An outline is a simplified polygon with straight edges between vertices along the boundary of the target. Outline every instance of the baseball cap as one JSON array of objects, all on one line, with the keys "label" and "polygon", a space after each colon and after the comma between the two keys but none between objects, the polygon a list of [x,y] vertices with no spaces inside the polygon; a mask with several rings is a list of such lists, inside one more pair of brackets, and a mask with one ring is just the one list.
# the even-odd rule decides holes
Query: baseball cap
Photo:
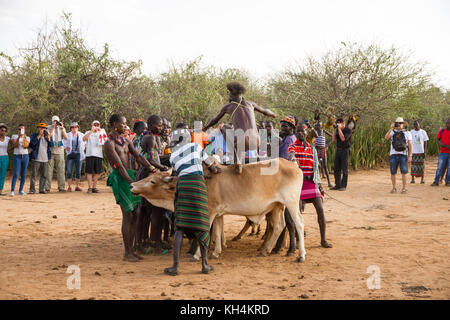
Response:
[{"label": "baseball cap", "polygon": [[39,127],[46,128],[47,128],[47,125],[46,124],[42,122],[43,123],[39,123],[37,126],[39,129]]},{"label": "baseball cap", "polygon": [[98,120],[94,120],[92,123],[92,125],[97,124],[101,125],[100,124],[100,122]]},{"label": "baseball cap", "polygon": [[59,117],[55,115],[55,116],[52,117],[52,123],[54,121],[58,121],[59,123],[60,119]]}]

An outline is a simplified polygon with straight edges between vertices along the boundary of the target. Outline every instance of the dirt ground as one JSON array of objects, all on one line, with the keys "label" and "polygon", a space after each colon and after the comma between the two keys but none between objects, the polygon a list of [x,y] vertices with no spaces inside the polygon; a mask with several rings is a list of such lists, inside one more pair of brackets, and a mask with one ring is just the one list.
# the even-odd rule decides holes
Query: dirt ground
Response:
[{"label": "dirt ground", "polygon": [[[286,249],[277,255],[263,257],[257,256],[257,247],[263,242],[259,237],[245,235],[239,242],[232,242],[231,238],[238,233],[244,224],[245,217],[225,216],[225,231],[228,246],[218,260],[210,260],[216,271],[208,275],[200,274],[200,262],[191,263],[185,256],[181,261],[180,276],[173,277],[163,274],[163,269],[172,263],[171,252],[161,255],[146,255],[143,261],[136,263],[122,262],[123,248],[121,234],[121,213],[113,198],[111,191],[102,180],[99,195],[76,192],[61,194],[53,191],[50,195],[4,196],[0,197],[0,299],[320,299],[450,299],[450,188],[442,186],[435,188],[430,187],[437,163],[435,158],[426,162],[426,184],[408,184],[408,194],[389,194],[391,188],[388,167],[350,173],[347,191],[330,191],[324,202],[327,224],[327,238],[334,248],[328,249],[320,247],[319,231],[314,207],[309,203],[304,214],[306,233],[306,262],[302,264],[295,263],[295,257],[285,257]],[[65,272],[70,265],[78,265],[80,269],[80,289],[68,289],[67,281],[70,274]],[[367,281],[373,273],[366,273],[369,267],[380,272],[380,289],[368,289]],[[183,253],[188,250],[186,241],[183,246]]]}]

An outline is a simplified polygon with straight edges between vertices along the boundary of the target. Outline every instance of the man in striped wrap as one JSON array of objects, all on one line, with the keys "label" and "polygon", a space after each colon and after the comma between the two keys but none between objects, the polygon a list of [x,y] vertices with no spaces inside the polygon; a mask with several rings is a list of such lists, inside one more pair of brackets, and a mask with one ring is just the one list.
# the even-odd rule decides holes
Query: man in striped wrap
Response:
[{"label": "man in striped wrap", "polygon": [[289,146],[289,161],[296,161],[303,174],[303,182],[300,199],[301,201],[302,213],[304,210],[304,205],[307,203],[313,203],[317,214],[320,231],[322,247],[329,248],[333,246],[326,241],[325,233],[326,229],[326,223],[323,206],[323,190],[321,184],[318,162],[317,152],[314,146],[313,146],[306,141],[306,125],[301,124],[297,127],[296,132],[297,141]]},{"label": "man in striped wrap", "polygon": [[189,134],[186,129],[185,135],[182,131],[178,140],[172,149],[172,153],[170,159],[170,163],[178,175],[174,205],[175,225],[176,231],[174,236],[173,247],[174,262],[173,266],[164,270],[165,273],[171,275],[177,275],[182,242],[184,233],[195,236],[199,244],[202,258],[202,273],[206,274],[215,269],[207,263],[207,252],[210,240],[210,225],[208,207],[208,200],[206,184],[203,172],[202,162],[205,162],[211,172],[216,173],[221,172],[220,168],[214,166],[206,152],[197,143],[185,142],[189,141]]}]

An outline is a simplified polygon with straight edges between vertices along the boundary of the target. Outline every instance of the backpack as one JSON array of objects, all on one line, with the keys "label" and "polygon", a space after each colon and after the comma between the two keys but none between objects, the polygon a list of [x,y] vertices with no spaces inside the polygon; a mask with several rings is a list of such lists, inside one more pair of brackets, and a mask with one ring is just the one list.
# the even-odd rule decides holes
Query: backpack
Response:
[{"label": "backpack", "polygon": [[439,134],[440,138],[439,136],[438,140],[441,141],[443,132],[444,132],[445,128],[444,128],[440,130]]},{"label": "backpack", "polygon": [[405,151],[407,148],[407,144],[406,137],[403,131],[395,131],[392,137],[392,147],[393,147],[395,151],[400,152]]}]

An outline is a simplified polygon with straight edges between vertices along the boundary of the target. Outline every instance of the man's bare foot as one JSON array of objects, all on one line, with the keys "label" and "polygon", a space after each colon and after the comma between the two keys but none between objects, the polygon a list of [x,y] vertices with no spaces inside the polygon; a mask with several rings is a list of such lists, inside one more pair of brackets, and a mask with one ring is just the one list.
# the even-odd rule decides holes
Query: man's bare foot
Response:
[{"label": "man's bare foot", "polygon": [[214,267],[210,265],[205,265],[207,266],[202,266],[202,272],[203,274],[207,274],[215,269],[214,268]]},{"label": "man's bare foot", "polygon": [[132,262],[136,262],[141,261],[133,254],[125,254],[123,258],[124,261]]},{"label": "man's bare foot", "polygon": [[236,164],[235,167],[235,171],[237,174],[241,174],[242,172],[242,165],[240,164]]},{"label": "man's bare foot", "polygon": [[322,241],[324,242],[321,242],[321,246],[325,248],[332,248],[332,245],[326,241]]},{"label": "man's bare foot", "polygon": [[166,268],[164,269],[164,273],[169,275],[174,276],[178,275],[178,268],[176,267],[169,267],[171,268]]}]

